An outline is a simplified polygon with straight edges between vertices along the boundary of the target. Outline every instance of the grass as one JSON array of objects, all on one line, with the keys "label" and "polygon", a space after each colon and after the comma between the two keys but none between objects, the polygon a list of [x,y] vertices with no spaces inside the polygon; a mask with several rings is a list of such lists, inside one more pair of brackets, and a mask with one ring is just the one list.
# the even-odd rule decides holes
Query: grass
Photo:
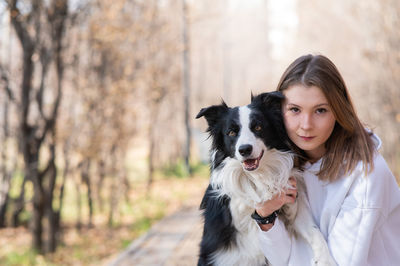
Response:
[{"label": "grass", "polygon": [[[157,221],[183,207],[199,205],[202,195],[208,184],[208,166],[199,164],[192,166],[194,177],[187,177],[177,174],[180,170],[173,170],[171,174],[166,175],[165,168],[157,173],[151,191],[147,193],[147,184],[145,179],[134,179],[127,202],[122,196],[115,214],[114,223],[110,228],[107,224],[107,208],[102,214],[95,205],[95,214],[93,218],[94,227],[90,228],[85,226],[80,230],[75,229],[76,207],[76,192],[73,184],[70,183],[64,205],[63,220],[63,235],[61,244],[54,254],[43,256],[37,254],[30,249],[31,237],[27,228],[21,227],[15,229],[9,228],[0,230],[0,265],[79,265],[104,265],[126,248],[134,240],[146,232]],[[87,206],[82,213],[82,217],[87,217]],[[88,205],[82,196],[82,206]],[[177,165],[171,169],[178,169],[182,167]],[[83,219],[83,223],[87,224],[87,219]]]},{"label": "grass", "polygon": [[15,251],[14,251],[7,254],[3,265],[35,265],[39,264],[42,259],[40,257],[39,258],[37,253],[31,250],[25,250],[21,252]]}]

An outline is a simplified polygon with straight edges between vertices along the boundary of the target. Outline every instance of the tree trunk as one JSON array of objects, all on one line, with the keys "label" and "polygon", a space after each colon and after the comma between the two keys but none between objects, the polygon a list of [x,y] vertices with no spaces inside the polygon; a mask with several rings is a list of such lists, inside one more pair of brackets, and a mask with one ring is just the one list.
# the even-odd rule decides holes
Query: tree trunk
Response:
[{"label": "tree trunk", "polygon": [[57,243],[61,242],[62,237],[61,216],[61,214],[63,207],[64,192],[67,176],[69,175],[70,171],[70,165],[68,157],[68,150],[69,152],[68,146],[68,142],[67,144],[67,148],[64,147],[64,158],[65,162],[64,166],[64,170],[61,183],[59,197],[59,209],[55,213],[54,221],[56,226],[57,234]]},{"label": "tree trunk", "polygon": [[183,37],[183,78],[184,112],[184,122],[185,126],[186,138],[184,145],[184,153],[183,151],[185,167],[188,174],[191,174],[190,161],[190,147],[191,141],[190,118],[190,44],[189,37],[188,10],[186,0],[182,0],[182,4],[183,10],[182,14],[183,24],[183,29],[182,33]]},{"label": "tree trunk", "polygon": [[46,246],[46,251],[48,252],[52,252],[52,253],[56,251],[57,245],[59,241],[60,231],[60,211],[57,211],[48,209],[47,217],[48,219],[49,225],[48,234],[48,238]]},{"label": "tree trunk", "polygon": [[[49,227],[48,233],[47,252],[55,252],[58,242],[60,231],[60,225],[61,201],[58,210],[54,210],[53,207],[54,190],[56,185],[57,171],[55,163],[56,155],[55,151],[56,147],[56,125],[59,107],[62,95],[62,83],[64,76],[64,63],[62,55],[63,48],[62,44],[65,28],[65,21],[68,14],[68,0],[59,0],[53,2],[51,7],[52,11],[49,12],[49,22],[51,23],[52,29],[51,34],[54,45],[53,49],[55,56],[56,73],[57,81],[57,91],[51,116],[51,120],[46,122],[50,128],[51,143],[50,145],[51,157],[49,163],[50,168],[49,175],[49,187],[47,193],[48,197],[47,204],[47,211]],[[64,184],[63,185],[61,193],[63,192]]]},{"label": "tree trunk", "polygon": [[14,227],[18,227],[20,224],[19,216],[21,212],[22,212],[24,208],[25,194],[25,186],[27,179],[25,175],[23,182],[21,186],[20,194],[19,196],[16,200],[14,204],[14,208],[12,218],[12,226]]},{"label": "tree trunk", "polygon": [[39,173],[37,168],[38,162],[38,152],[34,153],[35,154],[30,154],[30,159],[29,157],[25,159],[26,169],[25,171],[27,175],[33,182],[34,195],[33,196],[33,209],[31,231],[32,229],[32,245],[35,250],[40,253],[44,253],[43,246],[43,225],[42,223],[45,212],[45,203],[46,201],[42,181],[42,177]]},{"label": "tree trunk", "polygon": [[43,228],[42,221],[44,214],[44,207],[43,200],[37,193],[34,198],[34,208],[32,220],[32,245],[34,249],[35,250],[39,253],[43,253],[44,252],[43,247]]},{"label": "tree trunk", "polygon": [[103,159],[101,159],[98,163],[98,167],[97,165],[98,170],[99,180],[97,184],[97,194],[96,192],[97,198],[97,202],[100,212],[103,212],[104,210],[104,203],[103,199],[102,194],[101,195],[103,185],[106,175],[106,167],[105,163]]},{"label": "tree trunk", "polygon": [[75,177],[76,198],[76,206],[77,214],[76,229],[79,230],[81,229],[82,225],[82,203],[81,196],[80,183]]},{"label": "tree trunk", "polygon": [[[20,145],[24,160],[25,166],[25,179],[33,182],[34,193],[33,200],[32,234],[32,242],[33,248],[42,253],[42,221],[44,210],[44,202],[41,184],[38,173],[38,156],[40,143],[35,135],[35,127],[30,126],[28,123],[28,117],[30,106],[32,87],[32,81],[34,69],[34,64],[32,60],[32,57],[35,50],[35,44],[28,31],[27,26],[21,18],[21,16],[17,6],[17,1],[16,0],[9,2],[10,14],[10,19],[15,30],[22,47],[23,55],[23,64],[22,62],[23,73],[21,89],[20,95],[21,99],[20,106]],[[37,4],[37,2],[33,3],[35,9]],[[17,222],[16,215],[14,222]]]},{"label": "tree trunk", "polygon": [[[148,173],[147,190],[147,194],[149,194],[151,189],[151,187],[153,182],[154,170],[155,142],[154,130],[150,128],[149,133],[150,134],[149,139],[149,150]],[[158,115],[153,113],[156,113],[154,112],[153,112],[151,120],[154,122],[150,124],[152,125],[156,124],[154,123],[156,119],[154,116]]]},{"label": "tree trunk", "polygon": [[61,187],[60,185],[59,204],[59,213],[61,213],[63,207],[64,191],[67,178],[70,172],[70,168],[69,153],[69,143],[66,143],[64,147],[63,153],[64,155],[64,170],[62,178]]},{"label": "tree trunk", "polygon": [[[125,167],[123,167],[122,172],[123,177],[122,175],[123,182],[125,189],[125,200],[128,205],[130,205],[130,199],[129,194],[131,189],[131,185],[128,178],[128,174]],[[124,158],[127,156],[122,157]]]},{"label": "tree trunk", "polygon": [[[1,164],[0,166],[1,170],[2,178],[0,178],[0,228],[6,227],[6,213],[8,205],[9,199],[9,194],[11,178],[12,174],[9,171],[7,167],[8,156],[7,155],[8,150],[7,147],[7,141],[9,136],[9,132],[8,125],[9,127],[8,118],[9,102],[7,98],[5,98],[4,107],[4,117],[3,134],[4,138],[2,139],[1,160]],[[8,85],[6,82],[6,88]],[[8,79],[5,80],[8,81]]]},{"label": "tree trunk", "polygon": [[90,170],[91,160],[89,159],[87,159],[83,162],[81,174],[82,180],[85,183],[87,187],[87,196],[89,211],[89,222],[88,226],[91,227],[93,227],[93,221],[92,223],[93,217],[93,206],[92,191],[90,179]]},{"label": "tree trunk", "polygon": [[[112,178],[111,182],[110,197],[110,205],[108,221],[108,226],[110,227],[113,225],[114,213],[117,207],[117,197],[116,192],[117,194],[116,187],[116,176],[115,174]],[[116,171],[117,163],[117,148],[114,144],[111,150],[111,159],[113,170],[112,172],[114,173],[118,172]]]},{"label": "tree trunk", "polygon": [[55,252],[57,245],[59,222],[58,218],[57,220],[58,213],[53,207],[54,192],[56,181],[57,175],[57,171],[55,163],[55,134],[53,130],[52,135],[52,142],[54,142],[50,144],[50,152],[51,156],[48,167],[42,175],[47,175],[49,180],[48,185],[46,196],[45,206],[46,210],[45,210],[48,221],[48,228],[47,233],[48,233],[46,245],[46,252]]},{"label": "tree trunk", "polygon": [[9,199],[9,193],[7,192],[4,196],[4,198],[0,205],[0,228],[2,228],[6,227],[6,215]]}]

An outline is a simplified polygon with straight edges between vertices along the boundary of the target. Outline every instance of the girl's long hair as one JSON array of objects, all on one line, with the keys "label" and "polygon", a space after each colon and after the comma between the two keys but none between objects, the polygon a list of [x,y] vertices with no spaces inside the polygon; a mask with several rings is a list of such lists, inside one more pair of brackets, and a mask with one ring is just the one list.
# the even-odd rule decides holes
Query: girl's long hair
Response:
[{"label": "girl's long hair", "polygon": [[[318,175],[320,180],[325,180],[334,181],[343,174],[350,174],[361,160],[366,173],[373,170],[373,157],[375,149],[374,144],[371,138],[371,133],[367,131],[357,116],[344,81],[335,65],[326,57],[322,55],[305,55],[297,59],[286,69],[278,85],[277,90],[281,92],[294,85],[315,86],[321,89],[327,99],[329,104],[333,111],[336,121],[333,132],[326,142],[326,153],[323,158],[321,168]],[[293,144],[294,148],[300,156],[300,165],[308,159],[305,153]]]}]

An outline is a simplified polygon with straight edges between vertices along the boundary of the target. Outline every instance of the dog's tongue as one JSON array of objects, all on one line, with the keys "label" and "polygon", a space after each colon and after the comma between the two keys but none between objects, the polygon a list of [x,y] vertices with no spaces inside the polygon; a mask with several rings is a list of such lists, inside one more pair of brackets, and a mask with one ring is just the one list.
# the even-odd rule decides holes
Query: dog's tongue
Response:
[{"label": "dog's tongue", "polygon": [[251,170],[257,167],[257,159],[249,159],[244,161],[244,165],[247,170]]}]

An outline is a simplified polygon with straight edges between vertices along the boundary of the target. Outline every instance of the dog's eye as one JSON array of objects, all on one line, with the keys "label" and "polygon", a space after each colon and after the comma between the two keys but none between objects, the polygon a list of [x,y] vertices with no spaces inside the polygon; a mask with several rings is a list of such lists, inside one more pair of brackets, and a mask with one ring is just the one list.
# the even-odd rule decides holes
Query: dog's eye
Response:
[{"label": "dog's eye", "polygon": [[261,129],[262,129],[260,125],[258,125],[254,127],[254,130],[257,131],[261,131]]},{"label": "dog's eye", "polygon": [[228,136],[233,137],[237,135],[237,133],[235,131],[231,130],[230,132],[229,130]]}]

